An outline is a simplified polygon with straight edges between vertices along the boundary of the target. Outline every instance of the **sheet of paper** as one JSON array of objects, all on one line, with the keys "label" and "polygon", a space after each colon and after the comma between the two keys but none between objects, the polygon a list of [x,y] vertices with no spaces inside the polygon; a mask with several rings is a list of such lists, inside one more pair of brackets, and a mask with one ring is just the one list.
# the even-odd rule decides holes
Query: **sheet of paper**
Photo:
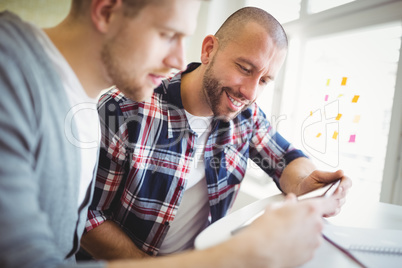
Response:
[{"label": "sheet of paper", "polygon": [[323,235],[336,244],[346,250],[363,264],[370,268],[384,267],[391,268],[401,267],[402,261],[402,230],[382,229],[373,229],[338,226],[327,223],[324,227]]}]

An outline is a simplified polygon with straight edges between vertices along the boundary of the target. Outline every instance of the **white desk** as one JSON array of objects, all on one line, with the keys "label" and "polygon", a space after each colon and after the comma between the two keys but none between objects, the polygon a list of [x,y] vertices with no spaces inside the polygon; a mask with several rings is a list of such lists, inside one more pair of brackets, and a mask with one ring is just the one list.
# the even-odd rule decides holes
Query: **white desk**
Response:
[{"label": "white desk", "polygon": [[[347,202],[338,216],[326,219],[330,222],[337,225],[354,227],[373,228],[402,229],[402,206],[399,206],[376,202],[360,202]],[[270,198],[261,200],[253,203],[230,214],[224,218],[211,225],[198,236],[195,243],[196,249],[202,249],[216,244],[230,238],[230,231],[235,229],[261,210],[265,208],[267,204],[273,201],[278,201],[283,200],[283,196],[277,195]],[[307,268],[326,267],[330,268],[360,267],[360,266],[328,242],[325,240],[317,250],[313,259],[300,267]]]}]

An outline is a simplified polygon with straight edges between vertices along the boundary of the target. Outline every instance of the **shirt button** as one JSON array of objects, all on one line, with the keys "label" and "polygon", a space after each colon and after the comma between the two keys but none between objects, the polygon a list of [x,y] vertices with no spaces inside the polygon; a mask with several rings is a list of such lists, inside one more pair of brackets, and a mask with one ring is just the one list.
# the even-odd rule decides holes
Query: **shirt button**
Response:
[{"label": "shirt button", "polygon": [[167,221],[163,224],[166,226],[169,226],[170,223]]},{"label": "shirt button", "polygon": [[191,155],[194,151],[194,149],[192,148],[191,149],[190,147],[189,152]]},{"label": "shirt button", "polygon": [[184,190],[184,188],[185,187],[181,186],[180,185],[179,190]]}]

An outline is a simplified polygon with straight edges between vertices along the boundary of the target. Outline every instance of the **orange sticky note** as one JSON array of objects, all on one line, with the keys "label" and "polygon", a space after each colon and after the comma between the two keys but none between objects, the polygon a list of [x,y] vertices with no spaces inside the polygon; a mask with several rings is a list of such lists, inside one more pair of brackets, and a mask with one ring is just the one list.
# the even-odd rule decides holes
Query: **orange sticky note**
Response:
[{"label": "orange sticky note", "polygon": [[342,114],[338,114],[336,118],[336,120],[340,120],[340,119],[342,116]]},{"label": "orange sticky note", "polygon": [[360,115],[356,115],[354,118],[353,123],[358,123],[360,120]]},{"label": "orange sticky note", "polygon": [[336,140],[338,136],[338,132],[336,131],[334,131],[334,133],[332,137],[332,138]]},{"label": "orange sticky note", "polygon": [[330,79],[327,79],[327,81],[326,85],[329,86],[330,84]]},{"label": "orange sticky note", "polygon": [[343,77],[342,80],[341,85],[344,86],[346,85],[347,81],[347,77]]},{"label": "orange sticky note", "polygon": [[357,103],[358,99],[359,99],[359,95],[355,95],[352,100],[353,103]]},{"label": "orange sticky note", "polygon": [[350,135],[349,143],[355,143],[356,135]]},{"label": "orange sticky note", "polygon": [[318,133],[316,136],[318,139],[321,135],[321,133]]},{"label": "orange sticky note", "polygon": [[326,95],[325,97],[325,101],[328,101],[328,97],[330,96]]}]

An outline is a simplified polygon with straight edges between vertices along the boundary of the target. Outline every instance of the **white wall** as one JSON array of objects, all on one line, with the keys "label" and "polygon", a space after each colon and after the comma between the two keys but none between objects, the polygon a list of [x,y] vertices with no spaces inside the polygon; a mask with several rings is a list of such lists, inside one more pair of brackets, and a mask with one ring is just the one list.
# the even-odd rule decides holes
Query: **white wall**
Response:
[{"label": "white wall", "polygon": [[245,5],[245,0],[211,0],[209,1],[202,1],[201,6],[200,12],[199,12],[197,28],[195,34],[191,37],[189,39],[187,43],[187,52],[186,54],[187,62],[200,61],[201,45],[204,37],[210,34],[215,34],[215,33],[226,19],[228,17],[234,12]]},{"label": "white wall", "polygon": [[40,27],[49,27],[53,26],[57,24],[67,15],[70,8],[71,0],[0,0],[0,11],[4,10],[8,10],[13,12],[17,14],[24,20],[29,21]]}]

